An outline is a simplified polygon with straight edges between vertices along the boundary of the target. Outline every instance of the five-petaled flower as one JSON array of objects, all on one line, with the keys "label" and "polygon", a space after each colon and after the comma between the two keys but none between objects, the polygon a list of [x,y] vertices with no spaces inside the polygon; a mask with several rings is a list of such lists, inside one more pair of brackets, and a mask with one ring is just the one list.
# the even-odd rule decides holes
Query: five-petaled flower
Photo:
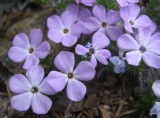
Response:
[{"label": "five-petaled flower", "polygon": [[[103,48],[105,48],[109,45],[110,41],[109,40],[104,33],[98,32],[96,32],[93,36],[92,40],[92,44],[88,43],[87,46],[83,46],[79,44],[76,47],[75,51],[78,55],[89,56],[90,56],[90,61],[95,68],[97,65],[97,60],[101,63],[105,65],[109,64],[108,63],[107,59],[110,58],[111,54],[109,50],[105,49]],[[91,45],[88,45],[89,44]]]},{"label": "five-petaled flower", "polygon": [[66,51],[61,51],[56,57],[54,61],[54,63],[57,69],[58,69],[62,72],[55,71],[51,71],[48,76],[49,80],[48,79],[48,84],[51,86],[54,91],[58,92],[62,91],[65,87],[67,84],[67,95],[70,100],[74,101],[78,101],[82,100],[82,99],[86,93],[86,86],[81,82],[78,80],[84,81],[88,81],[93,79],[95,75],[95,69],[90,62],[86,61],[82,61],[78,64],[76,68],[74,70],[75,62],[75,58],[73,53]]},{"label": "five-petaled flower", "polygon": [[34,113],[39,114],[45,114],[50,110],[52,103],[52,102],[49,97],[48,97],[42,94],[52,95],[56,93],[52,90],[52,89],[47,83],[47,79],[49,78],[45,78],[43,81],[44,75],[44,70],[41,66],[37,65],[36,66],[32,66],[31,68],[27,70],[26,74],[26,78],[24,75],[20,74],[16,74],[13,76],[11,78],[9,82],[9,86],[12,92],[19,94],[14,96],[11,99],[11,106],[17,110],[20,111],[26,111],[31,107]]},{"label": "five-petaled flower", "polygon": [[34,29],[30,31],[29,39],[28,36],[24,33],[20,33],[15,36],[13,40],[13,47],[10,48],[8,52],[8,54],[9,58],[15,62],[20,62],[24,60],[25,60],[23,67],[24,69],[28,69],[32,66],[40,64],[39,63],[39,58],[42,59],[46,57],[49,54],[50,50],[50,46],[48,42],[47,41],[43,41],[42,43],[43,34],[41,30],[39,29]]}]

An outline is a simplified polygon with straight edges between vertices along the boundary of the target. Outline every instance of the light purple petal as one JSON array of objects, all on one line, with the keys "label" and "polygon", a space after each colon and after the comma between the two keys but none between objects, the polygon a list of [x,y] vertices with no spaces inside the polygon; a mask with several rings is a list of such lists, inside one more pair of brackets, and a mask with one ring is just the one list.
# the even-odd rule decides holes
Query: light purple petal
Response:
[{"label": "light purple petal", "polygon": [[25,33],[20,33],[16,35],[13,40],[13,46],[22,47],[20,48],[27,49],[29,46],[30,48],[30,43],[28,37]]},{"label": "light purple petal", "polygon": [[42,43],[43,33],[41,29],[32,29],[29,36],[31,43],[32,46],[36,46],[40,45],[41,41]]},{"label": "light purple petal", "polygon": [[149,52],[145,52],[143,55],[143,59],[146,65],[147,65],[154,68],[160,68],[160,62],[159,64],[160,60],[160,56],[153,54]]},{"label": "light purple petal", "polygon": [[138,3],[140,1],[138,0],[125,0],[129,3]]},{"label": "light purple petal", "polygon": [[106,30],[106,34],[112,39],[110,40],[116,41],[122,33],[122,31],[119,27],[113,26],[108,26]]},{"label": "light purple petal", "polygon": [[28,56],[27,57],[24,63],[23,68],[24,69],[28,69],[32,66],[40,64],[39,63],[39,58],[33,54]]},{"label": "light purple petal", "polygon": [[71,79],[71,81],[70,79],[67,85],[67,95],[70,100],[74,101],[78,101],[82,100],[86,93],[86,86],[81,82],[75,79]]},{"label": "light purple petal", "polygon": [[45,58],[49,53],[50,51],[50,45],[47,41],[43,41],[35,50],[35,55],[41,59]]},{"label": "light purple petal", "polygon": [[112,25],[116,24],[119,20],[120,22],[120,17],[119,13],[113,10],[109,10],[107,13],[106,18],[107,24]]},{"label": "light purple petal", "polygon": [[19,111],[26,111],[30,108],[32,96],[33,95],[29,92],[25,92],[27,93],[20,94],[12,97],[11,100],[11,106],[15,109]]},{"label": "light purple petal", "polygon": [[95,1],[96,0],[81,0],[81,3],[87,6],[93,6],[93,5]]},{"label": "light purple petal", "polygon": [[48,83],[48,81],[50,78],[48,76],[44,79],[43,80],[39,86],[38,87],[39,92],[44,94],[51,95],[55,94],[56,93]]},{"label": "light purple petal", "polygon": [[90,50],[85,47],[79,44],[78,44],[75,49],[75,52],[79,55],[84,55],[88,53],[89,51]]},{"label": "light purple petal", "polygon": [[111,57],[110,60],[115,66],[117,65],[120,59],[118,56],[113,56],[115,57]]},{"label": "light purple petal", "polygon": [[95,54],[96,59],[101,63],[105,65],[109,64],[108,63],[107,58],[108,60],[111,56],[110,50],[109,52],[107,49],[100,49],[102,50],[97,50]]},{"label": "light purple petal", "polygon": [[124,7],[130,5],[125,1],[127,0],[116,0],[121,7]]},{"label": "light purple petal", "polygon": [[96,18],[92,17],[88,17],[86,20],[85,18],[84,25],[90,32],[91,33],[97,30],[101,27],[101,24]]},{"label": "light purple petal", "polygon": [[93,36],[92,40],[92,44],[95,49],[99,49],[106,48],[110,43],[109,39],[108,38],[105,34],[100,32],[96,32]]},{"label": "light purple petal", "polygon": [[90,10],[86,8],[82,8],[80,11],[79,17],[80,18],[78,19],[83,21],[87,18],[92,16],[92,14]]},{"label": "light purple petal", "polygon": [[96,61],[95,55],[92,55],[90,61],[90,62],[96,69],[97,63],[97,59]]},{"label": "light purple petal", "polygon": [[133,33],[133,29],[131,24],[128,22],[124,22],[124,27],[128,32]]},{"label": "light purple petal", "polygon": [[84,22],[80,21],[78,22],[72,26],[72,28],[70,32],[71,32],[71,35],[75,35],[74,36],[79,38],[81,34],[82,33],[84,28],[83,23]]},{"label": "light purple petal", "polygon": [[139,50],[140,45],[139,47],[139,45],[134,38],[127,34],[124,34],[120,36],[117,41],[117,46],[118,44],[119,49],[128,51],[131,50]]},{"label": "light purple petal", "polygon": [[88,81],[93,79],[95,75],[96,72],[95,69],[91,63],[87,61],[83,61],[79,63],[73,73],[75,79],[81,80],[84,81]]},{"label": "light purple petal", "polygon": [[24,75],[20,74],[14,74],[16,75],[12,76],[9,82],[9,86],[12,92],[17,93],[21,93],[28,92],[32,87],[30,83],[26,77]]},{"label": "light purple petal", "polygon": [[141,55],[140,51],[130,51],[132,52],[127,52],[126,55],[126,57],[128,64],[136,66],[138,66],[142,58],[142,53]]},{"label": "light purple petal", "polygon": [[34,94],[32,98],[31,106],[34,113],[39,114],[47,114],[50,109],[52,105],[52,100],[51,102],[50,98],[40,93],[36,93],[38,94]]},{"label": "light purple petal", "polygon": [[58,92],[62,91],[65,87],[67,83],[68,80],[67,75],[67,74],[62,73],[55,71],[51,71],[47,77],[48,81],[47,79],[47,82],[52,89],[53,90],[56,92]]},{"label": "light purple petal", "polygon": [[31,84],[31,85],[36,87],[39,86],[42,81],[44,77],[44,70],[42,66],[38,65],[34,66],[33,66],[27,70],[26,75]]},{"label": "light purple petal", "polygon": [[67,35],[63,37],[62,42],[63,46],[70,47],[74,45],[77,41],[78,38],[75,36],[71,35]]},{"label": "light purple petal", "polygon": [[152,89],[156,97],[160,98],[160,80],[157,80],[153,83],[152,88]]},{"label": "light purple petal", "polygon": [[77,19],[79,14],[79,9],[78,5],[74,4],[69,4],[71,5],[68,5],[65,11],[69,11],[73,14],[77,15]]},{"label": "light purple petal", "polygon": [[69,27],[73,25],[76,21],[78,19],[78,15],[77,14],[73,14],[73,13],[69,11],[66,11],[62,13],[61,18],[63,23],[65,27]]},{"label": "light purple petal", "polygon": [[75,59],[74,54],[68,51],[61,51],[55,58],[54,63],[57,69],[58,69],[64,73],[67,74],[71,72],[73,72],[74,65],[75,63]]},{"label": "light purple petal", "polygon": [[149,17],[145,15],[142,15],[138,17],[135,21],[133,27],[137,28],[144,27],[142,28],[147,28],[151,26],[152,26],[152,22]]},{"label": "light purple petal", "polygon": [[94,16],[100,21],[104,21],[106,17],[106,10],[104,6],[100,5],[96,5],[93,7],[93,11],[92,11]]},{"label": "light purple petal", "polygon": [[157,33],[154,33],[151,37],[150,41],[159,40],[160,38],[160,32],[155,32]]},{"label": "light purple petal", "polygon": [[52,28],[59,30],[63,27],[63,24],[59,16],[55,15],[51,15],[53,16],[48,17],[47,21],[47,25],[49,29],[53,29]]},{"label": "light purple petal", "polygon": [[19,62],[23,61],[26,57],[27,55],[27,51],[22,48],[18,47],[11,47],[8,52],[8,55],[11,60],[15,62]]},{"label": "light purple petal", "polygon": [[48,34],[48,38],[52,41],[56,43],[60,43],[63,38],[63,37],[59,30],[55,29],[49,29]]}]

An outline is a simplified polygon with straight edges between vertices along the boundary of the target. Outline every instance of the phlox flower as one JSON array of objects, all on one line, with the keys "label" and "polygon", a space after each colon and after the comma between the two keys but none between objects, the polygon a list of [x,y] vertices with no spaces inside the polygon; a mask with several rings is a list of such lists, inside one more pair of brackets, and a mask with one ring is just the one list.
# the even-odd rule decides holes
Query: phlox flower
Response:
[{"label": "phlox flower", "polygon": [[114,69],[115,73],[119,73],[117,74],[125,72],[125,60],[124,62],[122,55],[123,57],[123,51],[119,51],[119,56],[114,56],[110,58],[111,63],[115,64],[114,65]]},{"label": "phlox flower", "polygon": [[77,22],[81,23],[83,27],[82,32],[82,34],[89,34],[90,33],[88,29],[85,27],[83,23],[85,19],[92,16],[92,14],[90,10],[86,8],[81,8],[78,6],[74,4],[72,4],[68,6],[65,11],[69,11],[74,14],[77,14],[78,16],[76,22]]},{"label": "phlox flower", "polygon": [[91,33],[96,32],[94,31],[99,31],[104,33],[110,38],[113,40],[117,40],[120,35],[122,34],[122,30],[117,26],[116,25],[120,20],[120,18],[119,13],[113,10],[108,10],[106,13],[106,10],[104,6],[100,5],[95,5],[92,10],[93,14],[94,17],[90,17],[86,19],[85,18],[84,25],[90,32]]},{"label": "phlox flower", "polygon": [[153,23],[148,16],[144,15],[140,15],[139,17],[140,9],[140,7],[138,5],[134,4],[131,4],[125,7],[120,8],[120,15],[122,19],[124,22],[124,27],[128,32],[133,33],[133,28],[147,28],[151,26],[152,24],[153,26]]},{"label": "phlox flower", "polygon": [[130,5],[128,4],[137,3],[140,1],[138,0],[116,0],[121,7],[124,7]]},{"label": "phlox flower", "polygon": [[75,62],[75,58],[73,53],[66,51],[61,51],[56,57],[54,61],[54,63],[57,69],[61,71],[62,72],[55,71],[51,71],[48,76],[49,80],[48,79],[48,84],[51,86],[54,91],[58,92],[62,91],[67,85],[66,90],[68,98],[73,101],[78,101],[82,100],[82,99],[86,93],[86,86],[81,82],[79,81],[88,81],[93,79],[95,75],[96,72],[92,64],[87,61],[83,61],[79,63],[75,69],[74,70]]},{"label": "phlox flower", "polygon": [[119,48],[120,49],[128,52],[126,54],[126,59],[128,63],[128,64],[138,66],[141,60],[143,59],[144,63],[149,66],[152,67],[156,68],[160,68],[160,49],[160,39],[159,41],[160,34],[159,32],[152,34],[148,32],[149,31],[143,29],[139,29],[137,34],[135,38],[135,39],[131,36],[127,34],[124,34],[119,37],[117,41],[117,44]]},{"label": "phlox flower", "polygon": [[15,36],[13,40],[13,47],[10,48],[8,52],[8,55],[11,60],[15,62],[20,62],[24,60],[25,60],[23,67],[24,69],[28,69],[32,66],[40,64],[39,63],[39,58],[42,59],[46,57],[49,54],[50,50],[50,46],[48,42],[47,41],[43,41],[42,43],[43,34],[41,30],[42,29],[34,29],[30,31],[29,37],[24,33],[20,33]]},{"label": "phlox flower", "polygon": [[68,10],[64,12],[63,12],[61,16],[60,17],[56,15],[53,15],[49,17],[47,21],[47,25],[49,29],[48,34],[49,39],[54,42],[57,43],[62,43],[64,46],[69,47],[73,46],[77,41],[81,34],[83,29],[83,24],[80,23],[82,22],[76,22],[78,18],[78,14],[71,12]]},{"label": "phlox flower", "polygon": [[97,65],[97,60],[101,63],[105,65],[109,64],[108,63],[107,59],[110,58],[111,54],[109,50],[105,49],[103,48],[105,48],[109,45],[110,41],[109,40],[104,33],[98,32],[97,32],[93,35],[92,42],[93,43],[89,43],[85,46],[83,46],[79,44],[76,46],[75,51],[78,55],[81,55],[87,57],[85,56],[90,56],[90,61],[95,68]]},{"label": "phlox flower", "polygon": [[85,5],[86,6],[93,6],[96,1],[97,0],[76,0],[76,2],[79,6],[80,3]]},{"label": "phlox flower", "polygon": [[149,116],[150,114],[152,116],[153,115],[157,115],[157,118],[160,118],[160,102],[155,102],[154,106],[151,108]]},{"label": "phlox flower", "polygon": [[34,113],[39,114],[46,114],[50,109],[52,105],[52,102],[49,97],[48,97],[43,94],[52,95],[56,93],[52,90],[52,89],[47,83],[47,79],[46,77],[43,81],[44,75],[44,70],[41,66],[37,65],[35,66],[33,66],[27,70],[26,74],[26,78],[24,75],[20,74],[16,74],[13,76],[11,78],[9,82],[9,86],[12,92],[19,94],[14,96],[11,99],[11,106],[15,109],[19,111],[26,111],[31,107]]}]

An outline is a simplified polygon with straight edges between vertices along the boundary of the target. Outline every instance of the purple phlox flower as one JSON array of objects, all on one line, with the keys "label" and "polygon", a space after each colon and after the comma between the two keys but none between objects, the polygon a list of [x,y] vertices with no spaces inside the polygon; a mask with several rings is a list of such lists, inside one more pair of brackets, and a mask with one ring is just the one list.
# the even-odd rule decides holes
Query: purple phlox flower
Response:
[{"label": "purple phlox flower", "polygon": [[103,48],[106,48],[110,43],[110,41],[109,40],[104,33],[98,32],[97,32],[93,35],[92,42],[93,43],[89,43],[85,46],[83,46],[79,44],[76,46],[75,51],[78,55],[86,55],[90,57],[90,61],[95,68],[97,65],[97,60],[101,63],[105,65],[109,64],[108,63],[107,59],[109,59],[111,55],[110,51],[106,49]]},{"label": "purple phlox flower", "polygon": [[69,5],[66,9],[66,11],[69,11],[73,13],[73,14],[77,14],[78,16],[76,21],[82,24],[83,26],[82,34],[89,34],[90,33],[88,29],[85,27],[84,27],[83,23],[85,19],[92,16],[92,14],[90,10],[86,8],[81,8],[80,10],[79,6],[75,5],[76,4],[73,4]]},{"label": "purple phlox flower", "polygon": [[57,69],[61,71],[62,72],[55,71],[51,71],[48,76],[49,78],[48,83],[52,88],[54,91],[58,92],[62,91],[65,87],[66,86],[67,86],[66,88],[67,96],[70,100],[74,101],[78,101],[82,100],[84,96],[86,93],[86,86],[81,82],[79,81],[88,81],[93,79],[95,75],[96,72],[94,66],[93,68],[92,64],[87,61],[83,61],[79,63],[75,69],[74,70],[75,62],[75,58],[73,53],[66,51],[61,51],[56,57],[54,61],[54,63]]},{"label": "purple phlox flower", "polygon": [[125,7],[120,8],[120,15],[122,19],[124,22],[124,28],[131,33],[133,33],[133,28],[147,28],[153,25],[153,23],[149,17],[145,15],[141,15],[139,16],[140,11],[140,7],[138,5],[134,4],[131,4]]},{"label": "purple phlox flower", "polygon": [[83,30],[83,24],[81,22],[77,22],[78,16],[79,15],[72,12],[68,11],[64,11],[60,17],[56,15],[53,15],[48,18],[47,23],[49,29],[48,34],[49,39],[54,42],[57,43],[62,43],[64,46],[69,47],[73,46],[77,41],[81,34]]},{"label": "purple phlox flower", "polygon": [[139,31],[136,36],[135,39],[131,36],[127,34],[124,34],[119,37],[117,41],[117,44],[119,48],[120,49],[128,52],[126,54],[126,59],[128,63],[129,64],[133,65],[138,66],[142,58],[144,62],[148,66],[156,68],[160,68],[160,49],[160,42],[159,38],[160,36],[160,32],[154,33],[152,36],[150,32],[149,34],[148,31],[143,29],[139,29]]},{"label": "purple phlox flower", "polygon": [[116,0],[121,7],[124,7],[130,5],[128,4],[137,3],[140,1],[138,0]]},{"label": "purple phlox flower", "polygon": [[20,74],[16,74],[13,76],[11,78],[9,82],[9,86],[12,92],[19,94],[14,96],[11,99],[11,106],[15,109],[19,111],[26,111],[31,107],[34,113],[39,114],[46,114],[50,109],[52,105],[52,102],[49,97],[48,97],[43,94],[51,95],[55,94],[55,90],[54,92],[51,87],[47,84],[47,79],[49,78],[45,78],[43,81],[44,75],[44,70],[41,66],[37,65],[35,66],[33,66],[27,70],[26,74],[26,78],[24,75]]},{"label": "purple phlox flower", "polygon": [[122,30],[117,26],[116,25],[120,20],[120,18],[119,13],[113,10],[108,10],[106,13],[106,10],[104,6],[100,5],[95,5],[92,10],[93,14],[94,17],[90,17],[86,19],[85,18],[84,25],[90,32],[91,33],[96,32],[94,31],[99,31],[104,33],[110,38],[115,41],[115,39],[116,41],[121,34],[122,34]]},{"label": "purple phlox flower", "polygon": [[149,115],[152,116],[153,115],[157,115],[157,118],[160,118],[160,102],[155,102],[154,106],[151,108],[150,113]]},{"label": "purple phlox flower", "polygon": [[117,74],[125,72],[125,63],[122,56],[123,56],[123,51],[119,51],[119,56],[114,56],[110,58],[110,60],[114,65],[114,69],[115,73],[119,73]]},{"label": "purple phlox flower", "polygon": [[11,60],[15,62],[20,62],[24,60],[25,60],[23,67],[24,69],[28,69],[32,66],[40,64],[39,63],[39,58],[42,59],[46,57],[49,54],[50,50],[50,46],[48,42],[47,41],[43,41],[42,43],[43,34],[41,30],[42,29],[34,29],[30,31],[29,39],[28,36],[24,33],[20,33],[15,36],[13,40],[13,47],[10,48],[8,52],[8,55]]},{"label": "purple phlox flower", "polygon": [[96,1],[97,0],[76,0],[76,2],[79,6],[80,3],[85,5],[86,6],[93,6]]}]

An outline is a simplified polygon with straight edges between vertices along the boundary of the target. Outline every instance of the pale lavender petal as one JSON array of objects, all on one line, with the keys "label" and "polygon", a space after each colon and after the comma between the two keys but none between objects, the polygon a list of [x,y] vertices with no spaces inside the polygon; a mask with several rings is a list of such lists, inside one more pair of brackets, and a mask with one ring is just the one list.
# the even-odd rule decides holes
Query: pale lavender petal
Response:
[{"label": "pale lavender petal", "polygon": [[70,32],[70,34],[75,36],[79,38],[81,34],[82,33],[84,28],[83,23],[84,22],[80,21],[78,22],[72,26],[72,28]]},{"label": "pale lavender petal", "polygon": [[125,0],[129,3],[138,3],[140,1],[138,0]]},{"label": "pale lavender petal", "polygon": [[71,72],[73,72],[74,65],[75,63],[75,59],[74,54],[68,51],[61,51],[55,58],[54,63],[57,69],[58,69],[64,73],[67,74]]},{"label": "pale lavender petal", "polygon": [[159,40],[160,40],[160,32],[157,32],[155,33],[151,36],[150,41]]},{"label": "pale lavender petal", "polygon": [[121,7],[124,7],[130,5],[125,1],[127,0],[116,0]]},{"label": "pale lavender petal", "polygon": [[94,4],[96,0],[81,0],[81,3],[87,6],[93,6],[93,4]]},{"label": "pale lavender petal", "polygon": [[100,5],[96,5],[93,7],[93,11],[92,11],[94,16],[100,21],[105,21],[106,15],[106,10],[104,6]]},{"label": "pale lavender petal", "polygon": [[28,49],[26,48],[30,47],[30,43],[28,37],[25,33],[20,33],[16,35],[13,40],[13,46],[22,47],[20,48]]},{"label": "pale lavender petal", "polygon": [[41,29],[32,29],[29,36],[31,43],[32,46],[36,46],[40,45],[41,41],[42,43],[43,33]]},{"label": "pale lavender petal", "polygon": [[88,53],[89,51],[90,50],[85,47],[79,44],[78,44],[75,49],[75,52],[79,55],[84,55]]},{"label": "pale lavender petal", "polygon": [[152,88],[152,89],[156,97],[160,98],[160,80],[157,80],[153,83]]},{"label": "pale lavender petal", "polygon": [[29,91],[32,87],[30,83],[26,77],[24,75],[20,74],[15,74],[14,77],[13,75],[9,81],[9,86],[12,92],[17,93],[23,93]]},{"label": "pale lavender petal", "polygon": [[[151,108],[149,115],[157,115],[157,118],[159,118],[160,116],[159,111],[160,113],[160,102],[155,102],[154,106]],[[154,83],[155,83],[155,82],[154,81]],[[153,87],[153,86],[152,85],[152,87]],[[158,117],[158,115],[159,115],[159,116]]]},{"label": "pale lavender petal", "polygon": [[83,61],[79,63],[75,69],[73,73],[75,79],[76,79],[84,81],[88,81],[93,79],[95,75],[96,72],[95,69],[91,63],[87,61]]},{"label": "pale lavender petal", "polygon": [[90,59],[90,63],[96,68],[97,64],[97,61],[95,55],[92,55]]},{"label": "pale lavender petal", "polygon": [[63,37],[62,42],[63,46],[69,47],[73,46],[77,41],[79,39],[75,36],[71,35],[67,35]]},{"label": "pale lavender petal", "polygon": [[22,48],[18,47],[11,47],[8,52],[8,55],[11,60],[15,62],[20,62],[24,60],[25,60],[25,59],[27,56],[27,51]]},{"label": "pale lavender petal", "polygon": [[39,58],[33,54],[28,56],[27,57],[24,63],[23,68],[24,69],[28,69],[32,66],[40,64],[39,63]]},{"label": "pale lavender petal", "polygon": [[70,79],[67,85],[67,96],[70,100],[75,101],[81,101],[85,95],[86,93],[86,86],[81,82],[75,79],[71,79],[71,81]]},{"label": "pale lavender petal", "polygon": [[62,91],[65,87],[68,81],[67,74],[61,73],[57,71],[51,71],[47,77],[48,80],[47,81],[48,85],[52,88],[53,91],[58,92]]},{"label": "pale lavender petal", "polygon": [[160,60],[160,56],[153,54],[149,52],[145,52],[143,55],[143,59],[146,65],[151,66],[149,67],[158,68],[156,69],[160,68],[160,62],[159,64]]},{"label": "pale lavender petal", "polygon": [[41,59],[45,58],[49,53],[50,51],[50,45],[47,41],[43,41],[35,50],[35,55]]},{"label": "pale lavender petal", "polygon": [[[71,5],[68,5],[65,11],[69,11],[73,13],[72,14],[80,15],[79,14],[79,9],[78,5],[74,4],[69,4]],[[78,19],[78,16],[77,17]]]},{"label": "pale lavender petal", "polygon": [[142,53],[141,55],[140,51],[130,51],[132,52],[127,52],[126,55],[126,57],[128,64],[136,66],[138,66],[142,58]]},{"label": "pale lavender petal", "polygon": [[120,59],[118,56],[113,56],[115,57],[111,57],[110,60],[115,66],[117,65]]},{"label": "pale lavender petal", "polygon": [[107,13],[106,18],[107,24],[112,25],[116,24],[119,20],[120,22],[120,17],[119,13],[113,10],[109,10]]},{"label": "pale lavender petal", "polygon": [[95,54],[96,59],[102,64],[107,65],[108,65],[108,63],[107,58],[108,60],[111,56],[110,50],[109,52],[107,49],[100,49],[102,50],[97,50]]},{"label": "pale lavender petal", "polygon": [[112,39],[110,40],[116,41],[122,33],[122,31],[119,27],[113,26],[108,26],[106,30],[106,34]]},{"label": "pale lavender petal", "polygon": [[63,37],[60,31],[56,29],[49,29],[48,34],[48,38],[52,41],[56,43],[60,43],[63,38]]},{"label": "pale lavender petal", "polygon": [[139,47],[139,45],[134,38],[127,34],[124,34],[120,36],[117,41],[117,46],[118,44],[119,49],[128,51],[131,50],[139,50],[140,45]]},{"label": "pale lavender petal", "polygon": [[141,28],[139,27],[147,28],[151,26],[152,26],[152,22],[150,18],[149,17],[145,15],[142,15],[138,17],[134,22],[134,23],[133,27],[136,28]]},{"label": "pale lavender petal", "polygon": [[92,16],[92,14],[90,10],[86,8],[82,8],[80,11],[79,17],[80,18],[78,19],[83,21],[87,18]]},{"label": "pale lavender petal", "polygon": [[33,95],[29,92],[25,92],[27,93],[20,94],[12,97],[11,100],[11,106],[15,109],[19,111],[26,111],[30,108],[32,96]]},{"label": "pale lavender petal", "polygon": [[47,25],[49,29],[53,29],[52,28],[59,30],[63,27],[63,24],[59,16],[55,15],[51,15],[53,16],[48,17],[47,21]]},{"label": "pale lavender petal", "polygon": [[54,91],[50,85],[49,86],[48,81],[50,78],[48,76],[44,79],[43,80],[39,86],[38,87],[39,92],[45,94],[49,95],[53,95],[57,92],[55,91]]},{"label": "pale lavender petal", "polygon": [[37,114],[47,114],[50,109],[52,105],[52,102],[50,98],[40,93],[36,93],[38,94],[34,94],[32,98],[31,105],[33,112]]},{"label": "pale lavender petal", "polygon": [[101,27],[101,22],[97,20],[97,19],[93,17],[90,17],[86,19],[85,18],[84,25],[91,33],[97,30]]},{"label": "pale lavender petal", "polygon": [[65,27],[69,27],[73,25],[76,21],[78,19],[78,15],[77,14],[73,14],[73,13],[69,11],[66,11],[62,13],[61,18],[63,23]]},{"label": "pale lavender petal", "polygon": [[44,77],[44,70],[42,66],[38,65],[34,66],[33,66],[27,70],[26,75],[32,86],[37,86],[35,87],[39,86],[42,81]]},{"label": "pale lavender petal", "polygon": [[96,32],[93,36],[92,40],[92,44],[95,49],[99,49],[106,48],[110,43],[109,39],[108,38],[105,34],[100,32]]},{"label": "pale lavender petal", "polygon": [[133,29],[131,24],[128,22],[124,22],[124,27],[128,32],[133,33]]}]

